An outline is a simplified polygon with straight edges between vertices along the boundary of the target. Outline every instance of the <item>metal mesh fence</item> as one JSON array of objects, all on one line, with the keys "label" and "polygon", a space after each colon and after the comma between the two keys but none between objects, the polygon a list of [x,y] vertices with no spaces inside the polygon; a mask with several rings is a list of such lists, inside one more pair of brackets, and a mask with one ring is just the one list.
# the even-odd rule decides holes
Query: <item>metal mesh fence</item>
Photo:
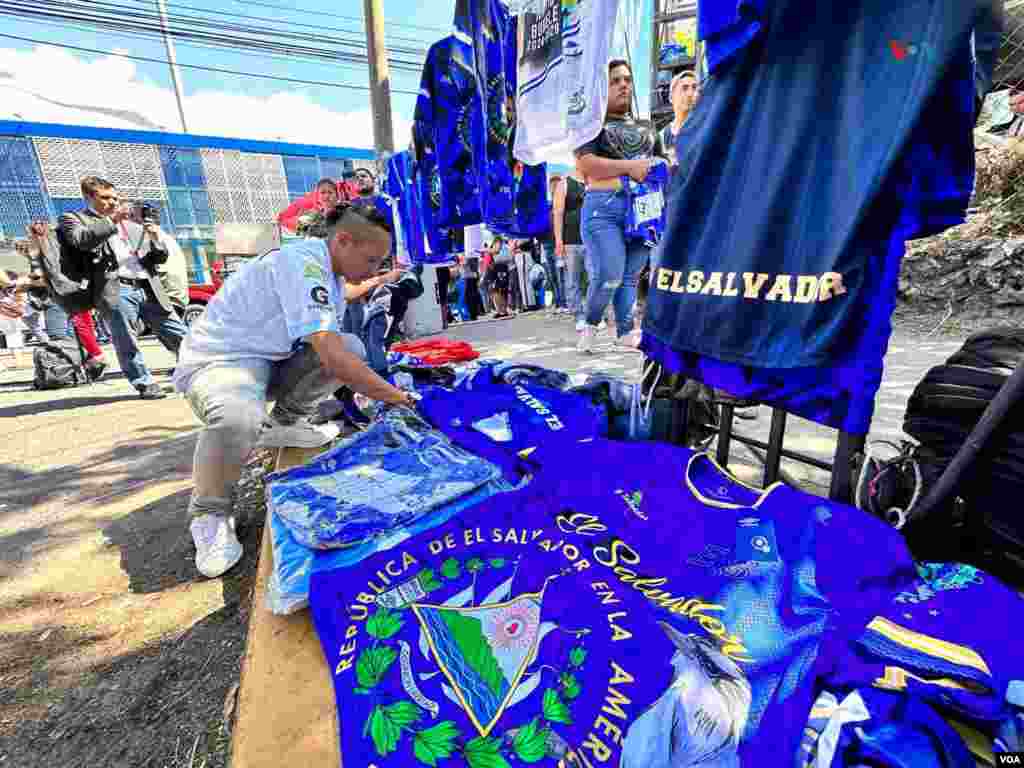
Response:
[{"label": "metal mesh fence", "polygon": [[990,215],[985,227],[992,234],[1009,234],[1024,231],[1024,0],[1010,0],[1005,5],[1005,27],[993,78],[993,88],[985,102],[975,135],[977,154],[977,171],[974,204],[980,211]]}]

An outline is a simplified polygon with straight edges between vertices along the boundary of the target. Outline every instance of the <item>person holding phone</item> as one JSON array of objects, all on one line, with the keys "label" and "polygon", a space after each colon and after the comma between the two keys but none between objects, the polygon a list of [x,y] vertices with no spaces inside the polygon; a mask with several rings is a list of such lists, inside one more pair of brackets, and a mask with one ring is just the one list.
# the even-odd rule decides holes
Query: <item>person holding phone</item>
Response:
[{"label": "person holding phone", "polygon": [[82,179],[80,185],[87,208],[60,216],[57,235],[61,251],[61,262],[90,283],[93,304],[107,323],[122,371],[143,399],[160,399],[166,396],[147,367],[134,330],[139,318],[143,319],[169,351],[177,353],[187,329],[179,318],[156,273],[156,268],[168,260],[168,251],[160,240],[159,227],[151,221],[139,224],[132,220],[132,206],[121,199],[115,186],[101,177],[90,176]]}]

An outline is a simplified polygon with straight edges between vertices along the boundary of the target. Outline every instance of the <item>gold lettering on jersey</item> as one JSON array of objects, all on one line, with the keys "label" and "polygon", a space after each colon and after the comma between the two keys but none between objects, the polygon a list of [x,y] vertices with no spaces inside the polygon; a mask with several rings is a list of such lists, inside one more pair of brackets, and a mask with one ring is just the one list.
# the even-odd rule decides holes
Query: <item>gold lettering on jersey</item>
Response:
[{"label": "gold lettering on jersey", "polygon": [[697,598],[678,597],[658,587],[667,584],[668,579],[643,575],[629,566],[640,566],[640,554],[620,539],[611,539],[608,544],[594,547],[593,552],[594,559],[602,565],[611,568],[621,583],[628,585],[645,596],[651,602],[665,609],[694,621],[706,632],[718,640],[725,655],[737,661],[752,661],[748,651],[738,636],[730,631],[718,617],[711,615],[726,610],[723,605],[706,603]]},{"label": "gold lettering on jersey", "polygon": [[802,304],[827,302],[847,293],[842,274],[837,272],[827,272],[820,275],[794,275],[782,274],[691,271],[680,271],[659,267],[654,281],[655,289],[662,291],[728,298],[742,296],[743,300]]}]

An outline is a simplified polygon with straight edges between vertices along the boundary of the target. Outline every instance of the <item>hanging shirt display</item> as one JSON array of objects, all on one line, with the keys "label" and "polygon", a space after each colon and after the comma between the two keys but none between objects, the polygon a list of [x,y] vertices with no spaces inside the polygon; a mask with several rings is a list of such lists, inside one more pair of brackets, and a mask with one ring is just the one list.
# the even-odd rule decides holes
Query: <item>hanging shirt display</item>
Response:
[{"label": "hanging shirt display", "polygon": [[514,237],[531,237],[542,234],[550,228],[550,204],[547,198],[547,174],[545,165],[527,165],[516,160],[512,152],[517,128],[516,106],[516,71],[517,21],[503,0],[458,0],[454,20],[457,38],[467,45],[454,51],[457,57],[465,56],[464,67],[475,75],[483,114],[482,126],[473,135],[474,162],[482,195],[483,220],[492,231]]},{"label": "hanging shirt display", "polygon": [[[566,493],[565,472],[543,473],[519,490],[494,496],[443,524],[349,569],[313,573],[310,608],[330,669],[341,720],[342,764],[380,766],[513,764],[618,765],[628,768],[762,765],[792,767],[814,697],[814,670],[821,641],[844,625],[837,618],[860,603],[860,586],[888,576],[890,565],[872,557],[834,565],[828,578],[819,581],[817,567],[826,558],[844,559],[818,542],[833,520],[778,495],[781,487],[762,493],[743,488],[681,447],[633,445],[642,449],[647,461],[619,466],[617,477],[606,474],[603,493]],[[577,467],[599,462],[604,448],[581,445],[571,458]],[[614,492],[615,481],[643,488],[643,499]],[[687,467],[685,473],[650,473],[650,467]]]},{"label": "hanging shirt display", "polygon": [[[972,188],[974,158],[972,142],[974,74],[970,53],[970,34],[980,2],[957,3],[953,11],[925,0],[898,4],[866,0],[835,17],[824,6],[799,0],[779,0],[766,9],[760,34],[712,78],[678,140],[680,171],[669,196],[671,215],[657,258],[645,320],[643,350],[673,370],[740,397],[756,399],[821,423],[859,434],[867,432],[881,375],[905,239],[930,235],[962,220]],[[891,41],[912,40],[920,55],[895,56]],[[800,56],[794,56],[792,40],[800,40]]]},{"label": "hanging shirt display", "polygon": [[533,0],[520,18],[518,37],[518,61],[517,126],[514,149],[515,157],[529,165],[547,161],[558,162],[573,150],[597,136],[603,126],[607,106],[608,88],[607,62],[611,59],[612,43],[620,0],[566,3],[561,0]]},{"label": "hanging shirt display", "polygon": [[419,191],[415,181],[414,167],[415,163],[412,153],[407,151],[394,154],[388,162],[388,173],[385,182],[385,191],[391,200],[399,223],[401,241],[404,247],[404,252],[413,264],[423,263],[425,255],[424,238]]},{"label": "hanging shirt display", "polygon": [[424,253],[423,264],[450,264],[456,251],[456,246],[453,228],[438,225],[441,202],[441,180],[435,153],[429,150],[425,150],[417,161],[414,173],[414,184],[417,188],[423,227],[429,251]]},{"label": "hanging shirt display", "polygon": [[433,222],[434,226],[444,228],[477,224],[483,220],[477,174],[474,168],[473,139],[480,131],[482,116],[472,72],[461,65],[471,54],[467,45],[454,35],[434,43],[428,51],[421,77],[420,90],[414,114],[414,144],[418,163],[423,161],[425,154],[432,152],[438,173],[437,182],[431,181],[431,194],[436,183],[438,199]]}]

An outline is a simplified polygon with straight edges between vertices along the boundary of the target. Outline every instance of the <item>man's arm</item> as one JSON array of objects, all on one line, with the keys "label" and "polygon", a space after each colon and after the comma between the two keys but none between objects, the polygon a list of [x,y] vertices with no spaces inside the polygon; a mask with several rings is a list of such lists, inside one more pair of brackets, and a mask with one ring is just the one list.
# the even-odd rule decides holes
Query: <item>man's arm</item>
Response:
[{"label": "man's arm", "polygon": [[553,232],[555,243],[555,253],[560,257],[564,256],[564,244],[563,237],[565,205],[568,183],[567,179],[563,178],[559,182],[555,190],[553,203],[552,220]]},{"label": "man's arm", "polygon": [[599,181],[610,179],[616,179],[622,176],[629,176],[640,183],[644,180],[650,167],[650,159],[632,160],[610,159],[587,153],[579,156],[578,161],[579,170],[588,180]]},{"label": "man's arm", "polygon": [[378,401],[394,405],[412,405],[413,401],[410,394],[393,386],[375,373],[357,356],[346,349],[341,336],[332,332],[317,332],[308,338],[319,358],[322,366],[336,378],[356,392]]},{"label": "man's arm", "polygon": [[81,285],[68,277],[61,271],[60,254],[60,246],[55,236],[48,231],[45,236],[34,237],[33,241],[40,252],[40,261],[47,281],[54,294],[61,297],[70,295],[82,289]]},{"label": "man's arm", "polygon": [[401,270],[394,269],[383,275],[377,276],[356,284],[345,283],[345,297],[347,301],[355,301],[360,299],[367,295],[380,286],[396,280],[401,276]]},{"label": "man's arm", "polygon": [[117,227],[110,218],[102,217],[87,217],[83,222],[83,218],[70,213],[60,216],[58,228],[61,238],[68,245],[80,251],[94,251],[104,243],[117,232]]}]

